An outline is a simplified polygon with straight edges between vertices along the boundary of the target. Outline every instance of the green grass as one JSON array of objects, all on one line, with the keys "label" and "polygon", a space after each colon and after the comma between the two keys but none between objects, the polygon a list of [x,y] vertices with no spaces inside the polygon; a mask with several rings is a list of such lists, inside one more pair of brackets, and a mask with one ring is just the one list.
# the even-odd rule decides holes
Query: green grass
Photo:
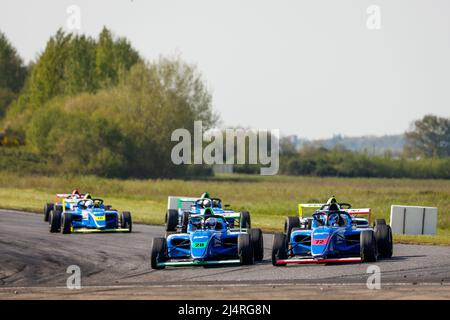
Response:
[{"label": "green grass", "polygon": [[439,244],[450,244],[450,181],[446,180],[378,179],[354,178],[332,178],[269,176],[223,175],[207,180],[124,180],[99,178],[92,176],[79,177],[81,176],[51,177],[33,175],[22,176],[12,173],[0,172],[0,207],[37,212],[41,212],[45,202],[52,201],[56,192],[69,192],[77,186],[82,192],[89,191],[120,210],[128,210],[132,212],[134,221],[155,224],[163,224],[168,195],[196,196],[205,191],[221,198],[235,210],[247,210],[252,213],[252,226],[263,228],[266,232],[281,230],[285,216],[296,214],[298,202],[323,202],[333,194],[339,200],[352,203],[354,207],[371,207],[374,218],[389,218],[390,206],[394,204],[435,206],[439,209],[438,222],[438,232],[436,236],[395,236],[395,242]]}]

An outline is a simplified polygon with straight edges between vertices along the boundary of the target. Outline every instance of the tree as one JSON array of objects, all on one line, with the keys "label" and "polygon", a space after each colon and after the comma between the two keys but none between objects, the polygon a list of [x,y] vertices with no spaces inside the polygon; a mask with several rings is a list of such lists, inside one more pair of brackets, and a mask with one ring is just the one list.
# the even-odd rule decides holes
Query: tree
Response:
[{"label": "tree", "polygon": [[426,115],[423,119],[415,121],[412,125],[410,131],[405,133],[406,143],[405,148],[405,152],[410,155],[430,157],[446,157],[450,156],[450,119],[439,117],[432,115]]},{"label": "tree", "polygon": [[15,98],[20,90],[22,89],[26,76],[27,70],[23,63],[23,61],[18,55],[16,50],[8,40],[4,34],[0,30],[0,119],[4,114],[6,108]]}]

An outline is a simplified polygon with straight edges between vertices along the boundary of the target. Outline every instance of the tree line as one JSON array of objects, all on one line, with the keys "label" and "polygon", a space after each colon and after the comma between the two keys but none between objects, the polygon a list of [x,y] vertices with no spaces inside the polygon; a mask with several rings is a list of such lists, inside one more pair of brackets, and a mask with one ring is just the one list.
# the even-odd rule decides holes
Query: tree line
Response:
[{"label": "tree line", "polygon": [[[173,144],[170,140],[171,133],[178,128],[187,128],[192,134],[194,121],[201,120],[205,129],[215,127],[219,116],[213,112],[211,94],[196,67],[183,61],[178,57],[163,57],[151,62],[145,61],[126,38],[114,36],[106,27],[96,38],[59,31],[51,37],[37,59],[26,65],[5,35],[0,30],[0,169],[49,173],[92,174],[109,177],[135,178],[178,177],[211,175],[211,167],[198,165],[176,166],[169,160]],[[450,119],[428,115],[413,123],[405,135],[404,153],[394,157],[388,151],[383,155],[370,155],[366,152],[350,151],[339,145],[332,148],[310,145],[299,150],[286,139],[281,139],[280,173],[288,175],[340,176],[351,177],[383,177],[450,178]],[[236,165],[235,172],[260,174],[260,165]]]},{"label": "tree line", "polygon": [[[23,145],[26,151],[44,159],[48,168],[60,173],[91,174],[110,177],[179,177],[195,174],[210,174],[210,168],[179,166],[173,165],[170,160],[170,133],[177,128],[192,130],[194,120],[202,120],[205,127],[212,127],[218,118],[212,111],[211,95],[196,67],[184,62],[178,57],[167,58],[163,57],[153,62],[146,62],[125,38],[116,37],[105,27],[96,39],[82,35],[68,34],[60,30],[50,38],[43,52],[26,69],[26,76],[21,84],[18,79],[10,87],[17,96],[2,103],[8,106],[1,121],[3,130],[0,136],[0,144],[7,146]],[[2,36],[2,46],[10,47],[9,52],[16,59],[9,59],[14,64],[24,66],[9,42]],[[2,60],[0,65],[12,64]]]}]

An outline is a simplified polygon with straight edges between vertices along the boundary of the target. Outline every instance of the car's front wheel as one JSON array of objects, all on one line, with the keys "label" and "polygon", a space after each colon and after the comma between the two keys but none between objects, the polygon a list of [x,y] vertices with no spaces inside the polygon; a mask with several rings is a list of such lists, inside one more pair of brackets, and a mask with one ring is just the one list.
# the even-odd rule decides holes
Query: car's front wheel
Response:
[{"label": "car's front wheel", "polygon": [[282,260],[287,259],[287,246],[286,242],[287,236],[283,233],[277,233],[274,235],[274,239],[272,249],[272,262],[273,266],[286,266],[286,264],[280,264],[279,265],[278,260]]},{"label": "car's front wheel", "polygon": [[65,234],[70,234],[72,231],[72,215],[70,212],[66,212],[62,214],[61,221],[61,225],[62,233]]},{"label": "car's front wheel", "polygon": [[153,240],[151,252],[151,268],[154,269],[163,269],[166,267],[162,265],[159,264],[166,261],[167,261],[168,254],[167,253],[167,240],[164,238],[154,238]]},{"label": "car's front wheel", "polygon": [[49,216],[49,230],[51,233],[55,233],[60,231],[61,227],[61,211],[54,209],[50,211]]}]

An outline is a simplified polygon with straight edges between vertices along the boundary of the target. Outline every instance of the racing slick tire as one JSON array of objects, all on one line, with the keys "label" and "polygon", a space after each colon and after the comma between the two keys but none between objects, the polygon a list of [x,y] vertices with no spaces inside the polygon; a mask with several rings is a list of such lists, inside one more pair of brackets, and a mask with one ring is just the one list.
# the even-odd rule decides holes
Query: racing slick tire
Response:
[{"label": "racing slick tire", "polygon": [[61,232],[64,234],[68,234],[72,233],[72,214],[69,212],[64,212],[61,216]]},{"label": "racing slick tire", "polygon": [[49,230],[51,233],[55,233],[60,231],[61,227],[61,211],[54,209],[50,211],[49,216]]},{"label": "racing slick tire", "polygon": [[377,249],[377,244],[374,231],[372,230],[365,230],[360,233],[360,255],[363,262],[376,262],[378,254]]},{"label": "racing slick tire", "polygon": [[167,261],[167,242],[166,238],[158,237],[153,239],[151,253],[151,268],[154,269],[163,269],[166,267],[157,264],[163,262]]},{"label": "racing slick tire", "polygon": [[123,211],[121,215],[121,228],[128,229],[130,229],[126,232],[131,232],[132,230],[132,220],[131,213],[127,211]]},{"label": "racing slick tire", "polygon": [[393,242],[392,231],[390,226],[386,224],[377,224],[374,229],[374,231],[378,252],[380,258],[391,258],[393,253]]},{"label": "racing slick tire", "polygon": [[256,261],[262,261],[264,256],[264,252],[263,237],[262,230],[258,228],[259,229],[249,229],[248,231],[250,235],[253,249],[254,259]]},{"label": "racing slick tire", "polygon": [[286,217],[284,228],[284,233],[286,234],[288,241],[290,238],[291,232],[293,228],[300,228],[300,220],[298,216],[288,216],[290,217]]},{"label": "racing slick tire", "polygon": [[274,235],[274,239],[272,249],[272,262],[273,266],[286,266],[286,264],[277,264],[278,259],[287,259],[287,245],[286,241],[287,237],[284,233],[277,233],[275,234]]},{"label": "racing slick tire", "polygon": [[374,224],[374,226],[381,225],[386,225],[386,223],[385,219],[375,219]]},{"label": "racing slick tire", "polygon": [[187,233],[187,231],[189,220],[189,214],[188,212],[184,212],[182,218],[182,225],[181,232],[183,233]]},{"label": "racing slick tire", "polygon": [[246,211],[242,211],[240,214],[240,228],[243,229],[249,229],[251,228],[251,224],[250,213]]},{"label": "racing slick tire", "polygon": [[254,263],[254,257],[252,243],[250,234],[246,233],[245,233],[238,235],[238,255],[242,266],[243,265],[250,265]]},{"label": "racing slick tire", "polygon": [[167,210],[165,219],[166,221],[166,231],[175,231],[177,230],[178,222],[179,214],[178,216],[178,211],[174,209],[171,209]]},{"label": "racing slick tire", "polygon": [[44,221],[47,222],[49,221],[49,214],[52,209],[53,211],[54,205],[53,203],[46,203],[44,206],[44,211],[43,209],[44,215]]}]

